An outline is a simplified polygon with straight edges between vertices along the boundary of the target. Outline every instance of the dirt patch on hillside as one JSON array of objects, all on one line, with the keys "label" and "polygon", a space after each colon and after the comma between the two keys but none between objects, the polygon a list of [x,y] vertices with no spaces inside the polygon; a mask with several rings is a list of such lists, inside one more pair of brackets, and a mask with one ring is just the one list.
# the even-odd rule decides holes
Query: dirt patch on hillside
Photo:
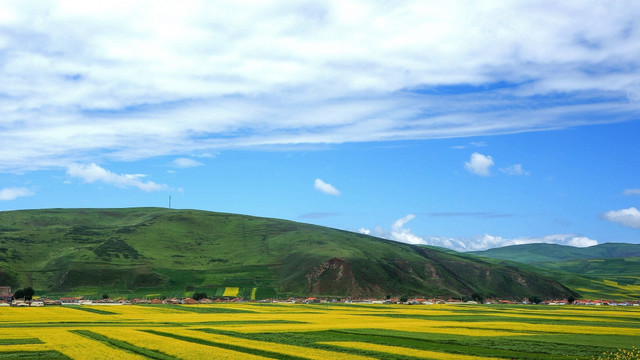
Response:
[{"label": "dirt patch on hillside", "polygon": [[357,283],[352,270],[351,264],[343,258],[333,258],[328,261],[320,264],[312,269],[313,270],[305,275],[307,282],[307,289],[310,294],[348,294],[355,297],[363,292],[361,288]]}]

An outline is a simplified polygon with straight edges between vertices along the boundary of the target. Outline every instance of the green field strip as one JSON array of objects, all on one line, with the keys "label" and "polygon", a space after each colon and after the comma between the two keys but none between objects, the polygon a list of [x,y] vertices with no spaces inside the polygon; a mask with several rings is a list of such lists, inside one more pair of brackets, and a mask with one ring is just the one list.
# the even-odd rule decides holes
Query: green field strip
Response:
[{"label": "green field strip", "polygon": [[196,338],[172,334],[171,333],[161,332],[153,330],[140,330],[152,334],[189,342],[235,351],[254,355],[277,359],[288,360],[305,360],[308,358],[294,356],[271,351],[262,350],[256,349],[218,342],[205,340]]},{"label": "green field strip", "polygon": [[134,327],[138,326],[153,327],[183,326],[192,324],[169,322],[145,322],[135,321],[131,322],[123,321],[99,322],[84,322],[73,321],[69,322],[59,322],[55,323],[51,322],[39,323],[6,323],[0,324],[0,328],[14,328],[18,326],[21,328],[59,328],[76,327],[74,328],[83,327],[93,327],[97,326],[104,327]]},{"label": "green field strip", "polygon": [[256,325],[279,324],[307,324],[308,322],[292,320],[233,320],[229,321],[210,321],[193,323],[185,324],[190,326],[189,327],[205,325],[209,326],[224,325]]},{"label": "green field strip", "polygon": [[425,315],[403,314],[354,314],[354,316],[376,316],[396,318],[436,321],[475,322],[509,322],[534,324],[557,325],[587,326],[606,327],[635,328],[640,328],[640,322],[634,319],[620,320],[611,320],[611,318],[596,318],[597,321],[575,320],[532,317],[534,318],[520,317],[496,316],[451,315]]},{"label": "green field strip", "polygon": [[186,312],[204,313],[208,314],[239,313],[256,313],[252,310],[244,310],[232,308],[224,306],[215,306],[183,305],[143,305],[149,307],[159,307],[165,309],[172,309],[177,311]]},{"label": "green field strip", "polygon": [[94,307],[78,306],[72,306],[66,308],[77,310],[93,313],[103,315],[118,315],[118,313],[113,312],[100,309]]},{"label": "green field strip", "polygon": [[0,339],[0,346],[3,345],[16,345],[35,344],[44,344],[42,341],[36,338],[19,338],[17,339]]},{"label": "green field strip", "polygon": [[180,360],[177,358],[156,350],[153,350],[141,347],[119,340],[118,340],[86,330],[71,330],[71,332],[78,334],[103,343],[112,347],[130,352],[157,360]]},{"label": "green field strip", "polygon": [[56,351],[51,350],[49,351],[29,351],[7,352],[0,352],[0,360],[70,360],[72,359]]},{"label": "green field strip", "polygon": [[570,347],[576,347],[581,348],[598,346],[601,350],[601,352],[615,350],[621,348],[630,349],[638,344],[638,337],[629,335],[591,335],[561,334],[556,334],[552,335],[529,335],[525,337],[521,337],[515,336],[510,339],[517,340],[534,341],[539,342],[552,343],[566,345]]}]

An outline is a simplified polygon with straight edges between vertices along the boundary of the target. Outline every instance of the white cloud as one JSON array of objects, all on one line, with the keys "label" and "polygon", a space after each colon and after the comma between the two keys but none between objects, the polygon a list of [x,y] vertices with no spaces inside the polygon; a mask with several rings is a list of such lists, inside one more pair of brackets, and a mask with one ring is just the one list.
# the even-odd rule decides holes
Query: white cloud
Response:
[{"label": "white cloud", "polygon": [[490,169],[494,164],[493,160],[491,156],[486,156],[480,153],[474,152],[471,156],[469,161],[465,163],[465,168],[470,172],[477,175],[484,176],[490,176]]},{"label": "white cloud", "polygon": [[587,124],[635,120],[639,115],[640,52],[640,7],[628,2],[603,2],[585,6],[582,1],[501,2],[487,1],[471,5],[463,0],[440,2],[413,1],[391,2],[298,2],[288,0],[250,3],[205,1],[111,1],[99,3],[72,1],[1,2],[0,7],[0,48],[3,54],[0,75],[3,95],[0,99],[2,139],[0,143],[0,171],[17,171],[66,166],[71,163],[110,160],[132,160],[172,154],[214,153],[222,149],[264,146],[465,137],[563,128]]},{"label": "white cloud", "polygon": [[631,207],[627,209],[615,210],[609,211],[603,214],[603,217],[608,220],[619,224],[625,226],[635,228],[640,228],[640,212],[636,207]]},{"label": "white cloud", "polygon": [[521,176],[529,176],[530,172],[523,169],[521,164],[516,164],[503,168],[501,168],[500,171],[508,175]]},{"label": "white cloud", "polygon": [[579,247],[585,247],[597,245],[599,241],[575,234],[557,234],[540,237],[523,237],[510,239],[487,234],[486,235],[463,239],[440,236],[418,236],[404,226],[416,217],[412,214],[409,214],[404,217],[397,220],[391,225],[391,231],[387,231],[379,227],[375,228],[373,232],[364,228],[359,229],[358,232],[365,234],[409,244],[439,246],[461,252],[486,250],[492,248],[514,245],[542,243],[555,244]]},{"label": "white cloud", "polygon": [[410,229],[404,227],[404,225],[415,218],[415,215],[409,214],[402,218],[397,220],[392,224],[391,228],[390,239],[397,241],[412,244],[426,244],[426,241],[422,238],[412,233]]},{"label": "white cloud", "polygon": [[640,189],[625,189],[624,194],[625,195],[640,195]]},{"label": "white cloud", "polygon": [[67,175],[76,178],[78,178],[88,183],[100,182],[118,187],[125,188],[134,187],[147,192],[169,190],[168,186],[164,184],[160,184],[150,181],[143,181],[140,179],[145,177],[145,175],[139,174],[117,174],[109,171],[93,163],[88,165],[78,164],[72,164],[67,167]]},{"label": "white cloud", "polygon": [[22,197],[30,196],[34,195],[34,192],[27,188],[21,187],[14,187],[12,188],[6,188],[0,189],[0,201],[4,201],[13,200],[17,198]]},{"label": "white cloud", "polygon": [[176,158],[178,159],[174,159],[171,163],[172,166],[179,168],[188,168],[195,167],[204,166],[204,164],[198,161],[188,158]]},{"label": "white cloud", "polygon": [[320,179],[315,179],[314,186],[315,189],[326,194],[338,196],[341,192],[332,185],[328,183],[326,183],[322,180]]}]

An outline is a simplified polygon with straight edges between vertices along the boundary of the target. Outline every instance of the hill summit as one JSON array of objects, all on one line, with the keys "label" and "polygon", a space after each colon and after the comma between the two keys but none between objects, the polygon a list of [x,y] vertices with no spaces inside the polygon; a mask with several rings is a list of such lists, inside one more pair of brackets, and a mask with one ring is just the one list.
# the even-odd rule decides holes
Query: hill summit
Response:
[{"label": "hill summit", "polygon": [[62,295],[93,295],[107,292],[113,295],[182,295],[191,291],[201,291],[213,296],[240,296],[253,299],[293,295],[301,296],[314,295],[362,297],[383,297],[387,295],[469,296],[473,293],[508,298],[520,298],[532,295],[546,298],[577,295],[564,286],[537,273],[432,248],[405,244],[351,232],[284,220],[193,210],[179,210],[160,208],[127,208],[123,209],[55,209],[0,212],[0,282],[14,286],[32,286],[39,294]]}]

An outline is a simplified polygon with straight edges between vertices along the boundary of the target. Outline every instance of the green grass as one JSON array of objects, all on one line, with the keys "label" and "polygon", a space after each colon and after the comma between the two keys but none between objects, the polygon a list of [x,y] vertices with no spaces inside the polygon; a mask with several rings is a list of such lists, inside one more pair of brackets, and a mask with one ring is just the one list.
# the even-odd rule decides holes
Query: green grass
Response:
[{"label": "green grass", "polygon": [[107,315],[116,315],[116,313],[104,310],[98,309],[94,307],[78,306],[71,306],[67,308],[77,310],[94,313],[96,314]]},{"label": "green grass", "polygon": [[209,306],[189,305],[143,305],[150,307],[159,307],[172,309],[178,311],[186,312],[205,313],[250,313],[255,312],[247,309],[238,309],[229,307],[224,305],[216,306]]},{"label": "green grass", "polygon": [[70,360],[70,358],[56,351],[22,351],[18,352],[0,352],[0,360]]},{"label": "green grass", "polygon": [[43,344],[43,342],[36,338],[22,338],[20,339],[0,339],[0,346],[3,345],[12,345],[31,344]]}]

